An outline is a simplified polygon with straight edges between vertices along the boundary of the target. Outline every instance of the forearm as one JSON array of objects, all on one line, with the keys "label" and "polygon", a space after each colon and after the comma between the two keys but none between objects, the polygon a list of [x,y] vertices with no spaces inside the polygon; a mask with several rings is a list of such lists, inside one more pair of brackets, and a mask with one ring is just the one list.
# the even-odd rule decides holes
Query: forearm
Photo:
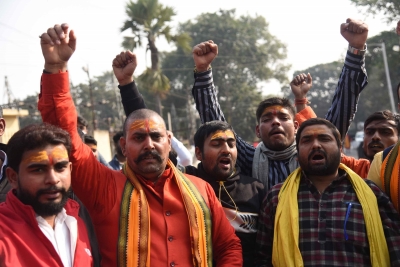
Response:
[{"label": "forearm", "polygon": [[[204,72],[195,74],[195,81],[194,85],[192,89],[192,93],[196,104],[196,108],[200,116],[201,121],[203,123],[215,120],[226,121],[223,113],[221,109],[218,101],[217,96],[213,82],[212,70]],[[250,144],[249,144],[242,139],[235,133],[237,144],[238,155],[237,164],[241,169],[244,174],[251,176],[252,168],[252,164],[255,148]]]},{"label": "forearm", "polygon": [[134,111],[138,109],[147,108],[147,107],[142,96],[138,90],[136,85],[134,81],[125,85],[119,85],[118,87],[120,90],[121,100],[125,113],[126,117],[127,116]]},{"label": "forearm", "polygon": [[226,121],[226,120],[218,102],[217,96],[213,82],[212,70],[208,70],[208,71],[200,73],[195,73],[195,82],[192,89],[192,93],[195,101],[197,111],[198,111],[202,123],[203,123],[215,120]]},{"label": "forearm", "polygon": [[113,190],[108,190],[114,186],[113,180],[111,176],[112,171],[97,161],[90,148],[83,143],[77,131],[77,113],[71,96],[69,90],[69,81],[67,72],[53,74],[43,74],[41,82],[41,91],[39,97],[38,108],[41,113],[43,122],[57,126],[68,132],[71,138],[71,147],[70,160],[73,165],[71,177],[72,177],[72,184],[74,191],[88,209],[92,213],[96,206],[98,200],[109,199],[103,206],[102,212],[107,212],[108,208],[111,207],[115,198],[112,197]]},{"label": "forearm", "polygon": [[338,128],[343,140],[351,123],[354,118],[359,98],[359,95],[368,83],[366,69],[365,71],[364,57],[352,54],[348,51],[345,61],[335,92],[332,102],[332,104],[325,118],[331,122]]}]

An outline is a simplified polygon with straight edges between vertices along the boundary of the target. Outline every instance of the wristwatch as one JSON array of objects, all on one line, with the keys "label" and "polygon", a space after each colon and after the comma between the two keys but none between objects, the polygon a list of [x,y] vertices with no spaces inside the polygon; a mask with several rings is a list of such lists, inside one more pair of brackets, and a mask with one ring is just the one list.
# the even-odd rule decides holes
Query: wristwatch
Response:
[{"label": "wristwatch", "polygon": [[367,44],[365,44],[364,47],[364,49],[362,50],[355,48],[349,45],[348,46],[348,51],[353,54],[362,56],[365,55],[367,48]]}]

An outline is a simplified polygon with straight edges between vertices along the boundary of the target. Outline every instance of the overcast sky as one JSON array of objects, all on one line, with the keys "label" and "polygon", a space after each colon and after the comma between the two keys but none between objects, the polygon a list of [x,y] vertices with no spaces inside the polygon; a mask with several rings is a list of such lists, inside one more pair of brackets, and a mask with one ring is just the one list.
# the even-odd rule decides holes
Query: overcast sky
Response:
[{"label": "overcast sky", "polygon": [[[81,68],[88,64],[91,76],[98,76],[111,69],[112,58],[122,50],[120,45],[123,37],[119,30],[126,18],[125,11],[126,0],[70,0],[66,1],[54,0],[0,0],[0,103],[4,103],[8,100],[4,95],[4,77],[8,76],[8,82],[13,94],[17,98],[22,98],[39,92],[40,78],[44,63],[41,53],[38,36],[56,23],[68,22],[75,31],[78,39],[76,52],[70,60],[69,68],[71,81],[75,84],[88,81],[86,75]],[[347,45],[346,41],[341,37],[339,30],[340,24],[350,17],[365,20],[370,28],[370,37],[382,31],[394,29],[394,24],[390,25],[385,24],[380,17],[366,17],[360,13],[358,8],[351,4],[349,0],[324,1],[318,0],[282,0],[278,1],[240,0],[217,0],[209,2],[181,0],[159,0],[175,9],[177,13],[175,19],[176,23],[193,19],[198,15],[205,12],[214,12],[220,9],[236,9],[238,14],[261,15],[265,17],[269,24],[269,31],[288,46],[288,56],[287,63],[291,64],[293,69],[287,74],[290,78],[295,70],[301,70],[320,63],[326,63],[343,58]],[[139,65],[135,74],[139,74],[145,67],[144,49],[135,51],[138,55]],[[273,94],[280,90],[279,84],[271,82],[268,87]],[[157,44],[161,51],[171,50],[171,46],[162,41]],[[151,64],[149,59],[146,64]]]}]

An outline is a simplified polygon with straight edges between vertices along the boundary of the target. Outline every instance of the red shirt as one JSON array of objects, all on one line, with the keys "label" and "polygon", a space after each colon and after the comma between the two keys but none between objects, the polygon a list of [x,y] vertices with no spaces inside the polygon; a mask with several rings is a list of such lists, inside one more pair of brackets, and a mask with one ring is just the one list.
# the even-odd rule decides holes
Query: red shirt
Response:
[{"label": "red shirt", "polygon": [[[42,74],[42,85],[38,107],[42,115],[43,122],[59,126],[70,133],[72,141],[72,149],[70,159],[73,164],[72,175],[72,186],[75,192],[90,212],[97,235],[102,256],[102,266],[117,266],[117,245],[119,230],[119,219],[123,189],[127,179],[122,172],[112,170],[99,163],[88,146],[84,145],[77,132],[77,114],[69,90],[68,72],[55,74]],[[141,182],[146,194],[150,209],[151,239],[151,266],[170,266],[174,265],[183,266],[193,266],[193,262],[190,242],[188,217],[177,185],[167,172],[164,173],[165,181],[163,188],[159,188],[157,182],[154,188],[142,180]],[[240,241],[236,236],[211,186],[204,181],[194,176],[186,175],[196,186],[210,209],[212,216],[212,230],[213,252],[217,266],[242,266],[242,255]]]}]

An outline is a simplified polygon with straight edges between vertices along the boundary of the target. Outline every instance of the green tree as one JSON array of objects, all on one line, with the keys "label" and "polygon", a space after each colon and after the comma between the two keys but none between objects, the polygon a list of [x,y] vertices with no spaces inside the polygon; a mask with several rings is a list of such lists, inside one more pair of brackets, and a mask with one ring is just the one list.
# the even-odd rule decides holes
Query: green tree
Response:
[{"label": "green tree", "polygon": [[164,6],[156,0],[137,0],[136,2],[129,1],[126,6],[126,13],[128,18],[121,29],[123,31],[130,29],[134,37],[124,37],[123,47],[127,49],[133,49],[142,46],[146,39],[146,51],[150,49],[151,57],[151,68],[147,68],[139,78],[142,82],[142,87],[143,91],[151,92],[155,97],[157,104],[157,109],[160,115],[162,115],[162,108],[161,99],[165,97],[170,88],[169,80],[161,71],[159,65],[160,58],[158,49],[156,45],[156,41],[158,37],[164,37],[169,42],[173,42],[184,49],[189,51],[190,47],[189,44],[190,38],[185,32],[177,35],[172,35],[172,30],[169,24],[176,13],[172,7]]},{"label": "green tree", "polygon": [[[331,103],[343,64],[343,62],[336,61],[331,63],[323,64],[319,64],[308,68],[302,71],[296,71],[293,76],[293,77],[301,73],[310,73],[312,77],[313,81],[313,85],[309,92],[307,97],[309,101],[311,106],[318,117],[324,117],[328,110],[331,105]],[[282,88],[282,92],[284,93],[284,96],[294,101],[294,97],[291,92],[290,86],[289,85]]]},{"label": "green tree", "polygon": [[[96,128],[102,130],[113,130],[117,131],[122,128],[122,125],[124,117],[120,117],[118,104],[120,103],[119,90],[115,91],[116,83],[114,75],[112,71],[108,71],[99,76],[92,78],[91,84],[93,96],[93,102]],[[71,91],[78,113],[89,122],[89,128],[93,129],[91,106],[92,105],[89,90],[89,84],[84,84],[82,83],[75,86],[71,85]]]},{"label": "green tree", "polygon": [[351,0],[351,2],[357,6],[367,7],[365,13],[368,14],[376,14],[383,13],[386,17],[386,21],[389,23],[398,20],[399,16],[400,4],[400,0]]},{"label": "green tree", "polygon": [[[354,125],[359,122],[363,122],[370,115],[374,112],[386,109],[391,109],[386,76],[381,45],[382,41],[385,43],[389,72],[391,79],[392,89],[396,104],[397,100],[397,94],[396,89],[399,82],[400,67],[399,60],[399,52],[392,49],[398,45],[398,38],[394,32],[386,31],[367,39],[368,49],[365,58],[365,64],[368,77],[368,84],[364,89],[360,95],[358,106],[351,132],[355,131]],[[335,62],[313,66],[302,71],[295,71],[294,76],[300,73],[310,73],[313,78],[313,86],[308,94],[311,105],[318,117],[324,117],[331,105],[332,100],[343,64],[341,60]],[[290,88],[287,86],[282,89],[286,97],[292,98]]]},{"label": "green tree", "polygon": [[[263,16],[236,16],[235,10],[221,10],[218,12],[201,14],[193,21],[188,21],[180,25],[179,32],[186,32],[191,36],[193,45],[212,39],[219,47],[219,54],[213,63],[214,82],[218,91],[218,99],[228,122],[232,124],[239,135],[251,142],[256,138],[254,132],[256,122],[255,111],[258,104],[262,99],[261,89],[258,83],[272,79],[276,79],[281,82],[287,82],[286,73],[291,66],[284,63],[286,56],[286,46],[275,37],[269,33],[268,24]],[[189,112],[198,113],[192,109],[193,101],[191,90],[193,83],[193,61],[192,57],[179,48],[177,50],[166,54],[162,67],[163,71],[171,80],[171,92],[165,102],[166,109],[173,103],[176,108],[177,117],[182,118],[180,122],[180,129],[185,129],[187,133],[186,137],[192,140],[193,130],[197,128],[193,121],[188,122]]]}]

